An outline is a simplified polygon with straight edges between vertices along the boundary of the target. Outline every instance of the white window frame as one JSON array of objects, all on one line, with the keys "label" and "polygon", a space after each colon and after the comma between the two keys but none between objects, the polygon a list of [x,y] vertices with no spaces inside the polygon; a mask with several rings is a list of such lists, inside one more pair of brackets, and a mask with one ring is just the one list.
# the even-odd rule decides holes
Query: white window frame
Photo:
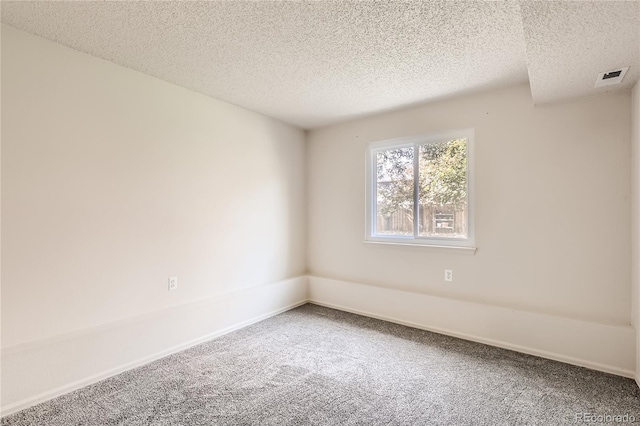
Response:
[{"label": "white window frame", "polygon": [[[385,243],[407,245],[427,246],[449,248],[472,248],[475,252],[475,200],[474,185],[475,181],[474,168],[475,159],[474,148],[474,137],[475,133],[473,128],[468,128],[413,136],[367,143],[366,164],[366,228],[365,242]],[[377,152],[385,150],[407,147],[413,147],[416,151],[419,146],[424,144],[443,143],[455,139],[466,138],[467,160],[467,221],[468,233],[467,238],[435,237],[422,237],[418,235],[418,221],[414,221],[414,236],[384,236],[376,235],[377,191]],[[417,173],[419,157],[414,151],[414,215],[419,207],[419,195],[418,186],[419,174]]]}]

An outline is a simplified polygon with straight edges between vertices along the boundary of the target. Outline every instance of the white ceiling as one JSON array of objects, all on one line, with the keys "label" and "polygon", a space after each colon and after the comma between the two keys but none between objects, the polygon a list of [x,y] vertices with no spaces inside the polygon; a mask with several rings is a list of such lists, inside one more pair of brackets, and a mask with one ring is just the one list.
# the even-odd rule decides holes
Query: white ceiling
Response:
[{"label": "white ceiling", "polygon": [[[81,2],[2,2],[2,22],[73,48],[214,97],[305,128],[312,128],[367,114],[455,95],[530,81],[535,103],[551,102],[608,91],[629,89],[638,78],[640,65],[640,1],[574,2],[485,2],[481,1],[363,2],[322,1],[302,2]],[[597,73],[621,66],[632,66],[621,86],[593,89]]]},{"label": "white ceiling", "polygon": [[[523,2],[521,6],[525,40],[527,48],[527,61],[533,100],[537,104],[557,101],[605,92],[631,89],[640,76],[640,2],[630,1],[571,2],[566,1],[541,1],[537,2]],[[621,85],[594,89],[597,73],[625,67],[631,66]]]}]

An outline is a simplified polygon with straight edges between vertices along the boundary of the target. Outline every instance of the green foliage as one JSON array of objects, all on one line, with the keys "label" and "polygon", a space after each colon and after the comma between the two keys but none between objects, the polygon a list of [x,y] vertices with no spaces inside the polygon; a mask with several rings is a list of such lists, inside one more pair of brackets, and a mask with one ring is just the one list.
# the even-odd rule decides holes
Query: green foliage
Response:
[{"label": "green foliage", "polygon": [[[467,193],[466,162],[466,139],[456,139],[444,143],[421,145],[419,151],[419,193],[421,203],[437,206],[452,205],[457,208],[466,201]],[[405,210],[412,220],[413,213],[414,184],[413,173],[413,160],[414,152],[413,147],[382,151],[377,154],[378,200],[379,214],[387,216],[398,210]]]},{"label": "green foliage", "polygon": [[442,144],[424,145],[420,147],[420,200],[429,204],[441,206],[447,204],[458,206],[466,201],[467,193],[466,164],[466,139],[457,139]]},{"label": "green foliage", "polygon": [[398,149],[382,151],[377,154],[378,197],[379,211],[383,216],[387,216],[398,210],[403,209],[409,211],[412,217],[413,203],[413,162],[414,152],[413,148],[401,148]]}]

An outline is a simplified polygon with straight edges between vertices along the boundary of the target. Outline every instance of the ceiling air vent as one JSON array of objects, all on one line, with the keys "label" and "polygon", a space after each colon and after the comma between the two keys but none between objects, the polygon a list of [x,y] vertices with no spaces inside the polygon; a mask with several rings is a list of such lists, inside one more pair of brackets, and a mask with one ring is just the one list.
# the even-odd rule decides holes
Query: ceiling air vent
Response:
[{"label": "ceiling air vent", "polygon": [[621,83],[629,67],[625,67],[623,68],[605,72],[598,74],[598,76],[595,84],[595,88],[606,86],[613,85]]}]

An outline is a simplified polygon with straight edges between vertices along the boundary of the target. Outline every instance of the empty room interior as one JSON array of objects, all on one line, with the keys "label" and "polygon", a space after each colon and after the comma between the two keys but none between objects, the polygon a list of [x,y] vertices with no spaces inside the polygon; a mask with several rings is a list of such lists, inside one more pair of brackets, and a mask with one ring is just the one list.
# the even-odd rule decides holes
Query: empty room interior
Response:
[{"label": "empty room interior", "polygon": [[622,1],[98,1],[1,1],[1,350],[1,426],[146,425],[539,425],[640,423],[640,0]]}]

